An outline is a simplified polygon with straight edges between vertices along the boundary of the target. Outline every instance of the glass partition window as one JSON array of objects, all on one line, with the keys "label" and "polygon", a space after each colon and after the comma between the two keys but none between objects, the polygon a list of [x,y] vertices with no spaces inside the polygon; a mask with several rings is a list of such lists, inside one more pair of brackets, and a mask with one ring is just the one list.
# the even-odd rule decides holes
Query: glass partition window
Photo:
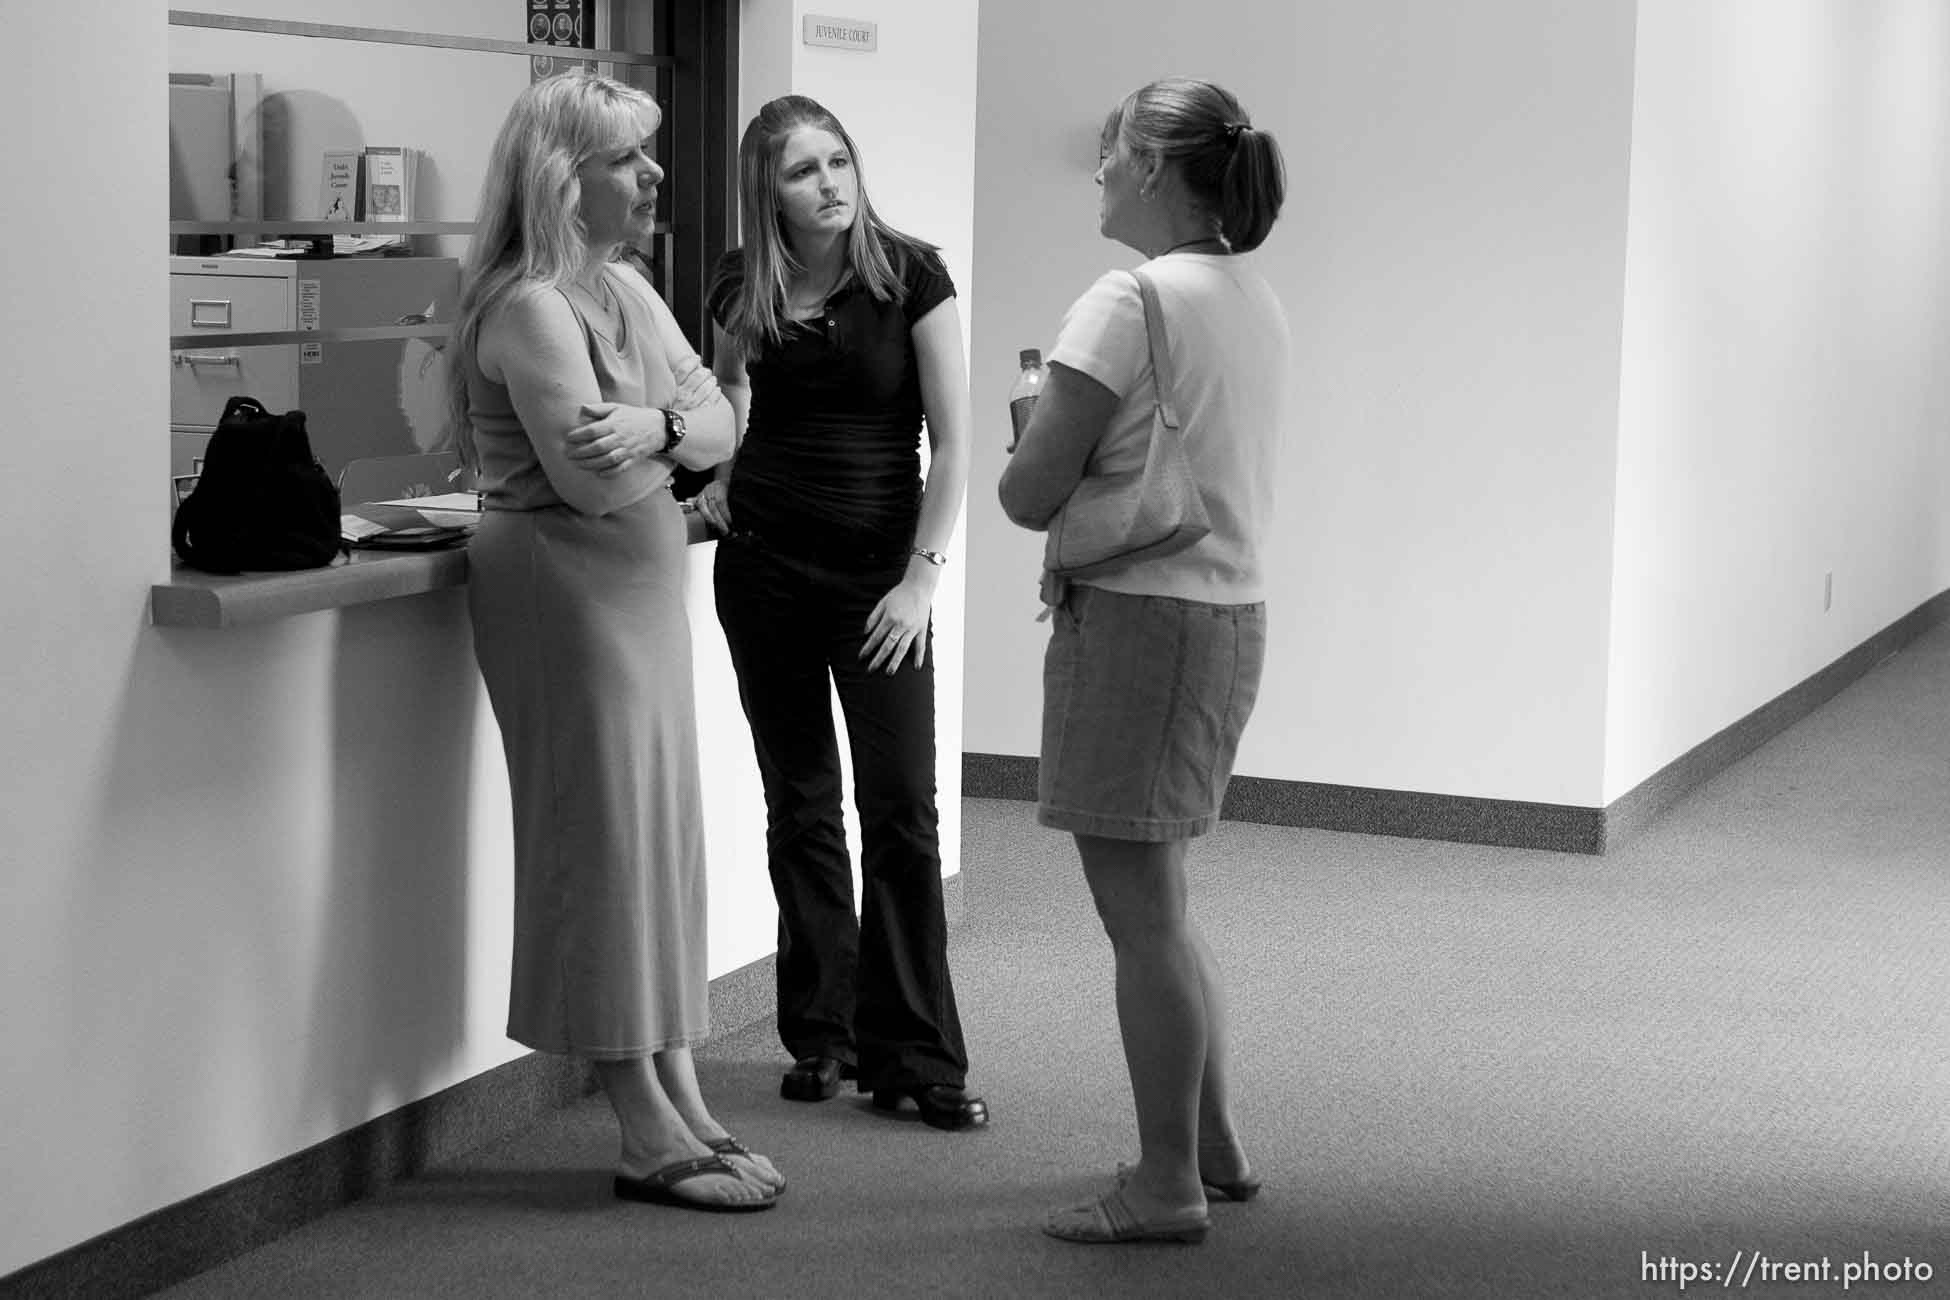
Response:
[{"label": "glass partition window", "polygon": [[321,14],[314,0],[254,0],[251,14],[170,11],[170,114],[173,491],[191,486],[201,448],[228,394],[245,391],[270,405],[306,409],[319,455],[334,474],[356,456],[427,452],[439,435],[440,355],[491,141],[511,99],[533,79],[578,63],[648,90],[665,110],[658,159],[685,183],[660,188],[658,233],[642,262],[696,347],[710,349],[703,279],[730,236],[737,0],[346,0]]}]

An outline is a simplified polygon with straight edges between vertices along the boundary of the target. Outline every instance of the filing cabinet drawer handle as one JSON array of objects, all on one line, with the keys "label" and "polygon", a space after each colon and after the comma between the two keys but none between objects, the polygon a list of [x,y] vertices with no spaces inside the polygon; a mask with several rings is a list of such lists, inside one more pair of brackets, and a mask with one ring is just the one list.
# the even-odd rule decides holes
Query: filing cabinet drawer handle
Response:
[{"label": "filing cabinet drawer handle", "polygon": [[237,351],[229,352],[178,352],[174,354],[174,361],[177,366],[194,366],[203,365],[241,367],[241,356]]},{"label": "filing cabinet drawer handle", "polygon": [[189,303],[190,312],[189,321],[192,328],[210,328],[227,329],[231,327],[232,305],[231,300],[191,299]]}]

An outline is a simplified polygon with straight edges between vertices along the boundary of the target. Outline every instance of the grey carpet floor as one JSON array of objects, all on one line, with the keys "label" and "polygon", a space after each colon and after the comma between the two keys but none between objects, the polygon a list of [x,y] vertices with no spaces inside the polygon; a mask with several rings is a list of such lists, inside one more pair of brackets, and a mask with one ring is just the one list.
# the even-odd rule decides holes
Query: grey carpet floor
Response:
[{"label": "grey carpet floor", "polygon": [[1847,1293],[1908,1298],[1950,1291],[1950,624],[1938,627],[1604,859],[1226,823],[1194,849],[1194,907],[1217,950],[1233,997],[1240,1120],[1267,1188],[1255,1203],[1213,1207],[1214,1232],[1202,1247],[1070,1247],[1039,1235],[1042,1213],[1092,1194],[1135,1143],[1110,994],[1110,961],[1067,839],[1035,827],[1028,804],[971,799],[964,810],[966,915],[952,952],[976,1084],[996,1112],[989,1131],[953,1136],[876,1114],[851,1095],[814,1107],[777,1099],[784,1054],[762,1024],[715,1041],[699,1056],[704,1085],[722,1121],[780,1163],[793,1185],[777,1210],[738,1218],[618,1204],[607,1198],[614,1123],[596,1098],[163,1293],[171,1297],[990,1296],[1637,1297],[1709,1290],[1803,1297],[1842,1295],[1845,1270],[1878,1270]]}]

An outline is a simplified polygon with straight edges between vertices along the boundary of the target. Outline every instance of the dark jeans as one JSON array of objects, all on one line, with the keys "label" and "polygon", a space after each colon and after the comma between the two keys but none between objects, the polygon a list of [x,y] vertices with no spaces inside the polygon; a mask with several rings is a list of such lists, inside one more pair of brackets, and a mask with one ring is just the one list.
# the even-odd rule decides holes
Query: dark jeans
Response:
[{"label": "dark jeans", "polygon": [[[778,1033],[792,1056],[825,1055],[858,1065],[861,1088],[964,1083],[966,1056],[947,960],[936,807],[933,656],[919,669],[909,657],[895,673],[869,672],[860,658],[868,616],[905,567],[859,574],[821,567],[775,550],[744,534],[720,541],[714,569],[715,598],[750,728],[766,797],[768,866],[780,913],[777,965]],[[830,697],[835,686],[845,715],[862,848],[862,897],[856,922],[851,867],[842,821],[842,778]]]}]

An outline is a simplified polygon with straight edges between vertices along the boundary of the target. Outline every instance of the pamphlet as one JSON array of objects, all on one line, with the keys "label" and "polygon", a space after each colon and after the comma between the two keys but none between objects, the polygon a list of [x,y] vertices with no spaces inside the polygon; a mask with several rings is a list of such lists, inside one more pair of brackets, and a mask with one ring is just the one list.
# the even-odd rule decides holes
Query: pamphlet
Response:
[{"label": "pamphlet", "polygon": [[364,151],[364,210],[360,219],[373,222],[404,222],[413,220],[413,187],[417,165],[417,149],[371,146]]},{"label": "pamphlet", "polygon": [[362,152],[354,148],[329,148],[324,151],[318,214],[322,220],[351,222],[362,218],[359,206]]}]

